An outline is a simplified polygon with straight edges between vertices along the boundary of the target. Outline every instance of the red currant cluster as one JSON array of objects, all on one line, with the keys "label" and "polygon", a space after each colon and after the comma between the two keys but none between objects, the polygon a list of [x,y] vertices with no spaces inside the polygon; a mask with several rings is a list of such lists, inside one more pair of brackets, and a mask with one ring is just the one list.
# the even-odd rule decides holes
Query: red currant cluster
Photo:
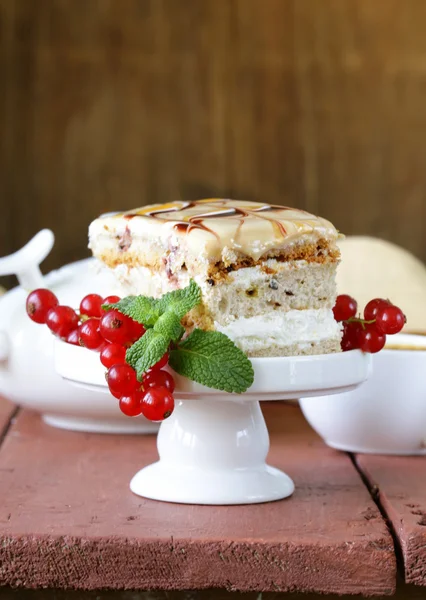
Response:
[{"label": "red currant cluster", "polygon": [[47,289],[37,289],[29,294],[26,303],[27,314],[34,322],[47,325],[54,334],[68,343],[81,346],[100,353],[100,360],[103,366],[107,368],[106,378],[111,394],[118,399],[121,411],[128,416],[144,416],[151,421],[160,421],[170,416],[174,408],[173,392],[175,387],[174,378],[166,371],[162,370],[168,363],[168,353],[143,376],[142,381],[138,380],[134,369],[125,362],[126,349],[142,336],[145,332],[143,325],[124,315],[115,309],[105,310],[101,307],[106,304],[115,304],[121,300],[117,295],[104,298],[97,294],[90,294],[82,298],[78,312],[69,306],[60,305],[54,293]]},{"label": "red currant cluster", "polygon": [[357,309],[357,303],[350,295],[338,295],[333,311],[336,321],[343,322],[343,335],[341,345],[343,351],[359,349],[367,353],[378,353],[386,344],[386,335],[392,335],[400,332],[406,323],[406,317],[400,308],[394,305],[388,300],[377,298],[369,301],[364,310],[364,318],[356,317]]}]

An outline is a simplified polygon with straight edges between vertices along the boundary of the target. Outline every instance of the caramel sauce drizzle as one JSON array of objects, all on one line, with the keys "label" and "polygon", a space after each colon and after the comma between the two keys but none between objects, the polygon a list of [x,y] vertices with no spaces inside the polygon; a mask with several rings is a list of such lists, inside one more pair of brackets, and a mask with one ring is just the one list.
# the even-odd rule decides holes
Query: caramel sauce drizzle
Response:
[{"label": "caramel sauce drizzle", "polygon": [[136,217],[149,216],[157,219],[157,215],[167,213],[179,211],[194,206],[194,202],[182,202],[180,206],[176,205],[170,204],[163,205],[163,208],[158,209],[154,210],[148,210],[142,209],[138,211],[125,213],[123,216],[126,219],[130,220]]},{"label": "caramel sauce drizzle", "polygon": [[[142,209],[136,212],[124,213],[123,217],[128,220],[138,217],[150,217],[162,220],[161,215],[180,211],[204,204],[208,207],[216,208],[215,212],[208,212],[204,214],[185,217],[173,226],[175,230],[184,233],[189,234],[191,230],[197,228],[205,231],[213,235],[219,240],[218,234],[204,224],[204,220],[220,217],[233,218],[238,218],[239,222],[235,236],[237,240],[247,217],[254,216],[263,220],[269,221],[278,235],[284,238],[287,233],[282,223],[261,213],[290,210],[294,210],[287,206],[273,205],[266,205],[251,209],[247,209],[235,207],[228,207],[221,209],[220,206],[226,206],[226,200],[208,200],[181,202],[172,203],[163,205],[161,208],[152,210],[146,209]],[[299,211],[307,214],[306,211]]]}]

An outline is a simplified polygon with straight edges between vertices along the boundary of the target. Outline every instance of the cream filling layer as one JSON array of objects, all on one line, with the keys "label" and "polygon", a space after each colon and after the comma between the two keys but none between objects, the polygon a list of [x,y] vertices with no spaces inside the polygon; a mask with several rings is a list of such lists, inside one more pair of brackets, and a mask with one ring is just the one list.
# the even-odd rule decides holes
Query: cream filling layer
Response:
[{"label": "cream filling layer", "polygon": [[225,334],[236,343],[252,350],[262,350],[274,346],[283,347],[295,344],[302,346],[330,339],[339,339],[341,335],[341,324],[336,322],[331,309],[323,308],[315,309],[281,311],[248,318],[243,317],[237,318],[227,325],[223,326],[215,322],[215,328]]},{"label": "cream filling layer", "polygon": [[[117,280],[123,286],[122,293],[131,294],[143,294],[157,297],[173,289],[183,288],[189,284],[191,276],[186,270],[182,270],[175,274],[171,281],[164,270],[155,270],[142,266],[132,267],[122,264],[115,267],[112,272]],[[273,268],[276,273],[293,272],[312,266],[304,260],[293,261],[280,263],[273,259],[267,259],[262,266],[243,268],[229,274],[226,286],[237,286],[242,289],[248,288],[274,279],[274,275],[270,275],[261,267],[265,266]],[[202,272],[192,277],[200,287],[205,297],[211,296],[214,290],[206,281],[206,274]],[[313,264],[313,268],[321,269],[322,265]],[[99,267],[109,270],[99,262]]]}]

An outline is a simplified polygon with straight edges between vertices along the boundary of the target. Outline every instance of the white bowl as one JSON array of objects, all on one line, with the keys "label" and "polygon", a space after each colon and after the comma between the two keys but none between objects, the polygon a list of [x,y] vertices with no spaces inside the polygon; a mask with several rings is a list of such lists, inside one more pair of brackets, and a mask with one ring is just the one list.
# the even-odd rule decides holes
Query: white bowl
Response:
[{"label": "white bowl", "polygon": [[[300,406],[308,422],[329,446],[340,450],[365,453],[412,455],[426,455],[426,336],[402,334],[388,338],[390,346],[403,346],[405,349],[386,349],[372,356],[373,368],[371,376],[364,385],[352,391],[336,395],[301,399]],[[419,350],[406,349],[412,346]]]}]

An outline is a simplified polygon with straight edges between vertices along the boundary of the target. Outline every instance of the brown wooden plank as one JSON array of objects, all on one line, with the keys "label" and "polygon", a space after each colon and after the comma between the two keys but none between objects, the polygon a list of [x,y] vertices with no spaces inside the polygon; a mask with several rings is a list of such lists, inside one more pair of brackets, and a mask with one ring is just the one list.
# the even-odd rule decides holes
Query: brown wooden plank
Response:
[{"label": "brown wooden plank", "polygon": [[[29,590],[0,587],[0,600],[353,600],[355,596],[341,596],[334,594],[300,594],[296,592],[266,592],[260,595],[255,592],[233,592],[215,589],[209,590],[166,591],[160,590],[132,591],[110,590],[94,591],[45,589],[41,590]],[[400,584],[397,588],[396,594],[392,596],[393,600],[424,600],[424,590],[416,586]],[[359,596],[358,598],[366,598],[366,596]]]},{"label": "brown wooden plank", "polygon": [[[314,594],[303,594],[288,592],[272,592],[260,594],[253,592],[236,592],[214,589],[210,590],[166,591],[159,590],[137,591],[121,591],[117,590],[105,591],[60,590],[54,589],[29,590],[0,587],[0,600],[353,600],[355,596],[349,596]],[[397,588],[396,594],[392,596],[393,600],[424,600],[424,590],[416,586],[400,584]],[[357,598],[367,598],[363,596]]]},{"label": "brown wooden plank", "polygon": [[7,430],[14,415],[18,410],[16,406],[4,398],[0,397],[0,447]]},{"label": "brown wooden plank", "polygon": [[392,1],[388,0],[185,0],[124,0],[117,2],[0,0],[0,79],[7,82],[0,95],[0,197],[0,256],[16,249],[42,227],[51,227],[58,236],[55,251],[45,264],[47,269],[87,255],[87,224],[102,211],[179,198],[220,195],[259,199],[298,206],[322,213],[345,233],[379,235],[401,244],[426,260],[426,223],[424,137],[426,126],[426,3],[419,0]]},{"label": "brown wooden plank", "polygon": [[29,587],[52,586],[61,588],[198,589],[215,587],[248,591],[314,591],[330,593],[388,594],[394,592],[396,567],[392,540],[374,504],[347,456],[327,449],[305,423],[297,408],[275,403],[266,407],[272,442],[270,462],[286,470],[295,480],[298,489],[291,499],[262,505],[219,507],[176,505],[145,500],[131,494],[128,488],[130,478],[140,467],[156,459],[155,439],[151,436],[101,436],[60,431],[47,427],[36,415],[23,411],[11,429],[0,453],[0,467],[3,473],[0,497],[0,583]]},{"label": "brown wooden plank", "polygon": [[357,463],[391,523],[403,554],[405,582],[426,587],[426,457],[402,457],[359,455],[356,458]]},{"label": "brown wooden plank", "polygon": [[[215,589],[211,590],[187,591],[163,591],[159,590],[151,591],[101,591],[61,590],[44,589],[40,590],[29,590],[6,588],[0,588],[0,600],[353,600],[354,596],[346,596],[334,595],[287,593],[279,592],[259,594],[251,592],[242,593]],[[392,596],[393,600],[424,600],[424,590],[417,586],[403,585],[398,586],[396,594]]]}]

